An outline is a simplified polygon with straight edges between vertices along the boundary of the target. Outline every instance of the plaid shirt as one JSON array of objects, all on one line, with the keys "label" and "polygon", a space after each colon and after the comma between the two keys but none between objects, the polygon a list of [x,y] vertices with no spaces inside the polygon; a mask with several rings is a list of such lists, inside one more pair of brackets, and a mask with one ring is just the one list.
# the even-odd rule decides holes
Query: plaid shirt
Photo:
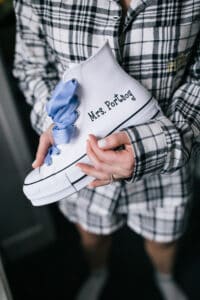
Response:
[{"label": "plaid shirt", "polygon": [[154,96],[158,101],[166,116],[127,129],[134,148],[136,163],[133,180],[138,180],[149,174],[163,174],[173,172],[185,164],[190,154],[193,141],[199,134],[200,130],[200,46],[198,37],[200,26],[200,0],[148,1],[133,0],[125,17],[118,0],[87,0],[54,1],[16,0],[15,5],[17,20],[17,33],[15,63],[14,75],[19,78],[21,87],[28,101],[33,107],[31,117],[32,125],[39,134],[48,127],[51,121],[48,117],[44,107],[55,85],[70,64],[81,62],[96,52],[105,39],[108,39],[118,61],[127,72],[142,83]]},{"label": "plaid shirt", "polygon": [[[141,215],[129,222],[134,229],[150,238],[155,238],[160,241],[170,240],[169,235],[179,236],[179,227],[184,211],[182,205],[188,201],[190,194],[188,179],[189,175],[184,166],[189,159],[193,144],[200,131],[200,45],[199,41],[200,23],[200,0],[177,0],[167,1],[145,0],[133,0],[126,14],[123,13],[119,0],[70,0],[66,1],[52,0],[47,1],[29,0],[14,0],[17,20],[16,51],[14,69],[14,74],[19,80],[21,88],[27,100],[33,107],[31,115],[32,125],[38,133],[43,132],[51,122],[46,113],[45,106],[57,82],[62,77],[63,73],[71,64],[78,63],[93,55],[107,38],[114,54],[118,61],[125,70],[151,92],[157,100],[165,115],[145,123],[125,129],[130,137],[134,150],[136,163],[134,172],[131,180],[132,184],[123,184],[119,189],[119,182],[111,186],[97,188],[95,192],[85,189],[78,195],[83,204],[88,198],[90,209],[96,212],[98,207],[112,213],[116,204],[115,200],[119,198],[118,211],[131,215],[131,210],[137,208],[138,212],[142,213],[144,220],[142,230],[141,225]],[[82,212],[83,222],[87,223],[89,229],[98,220],[97,216],[89,220]],[[144,209],[149,209],[159,207],[159,212],[152,213],[144,215]],[[70,207],[71,219],[75,220],[75,212]],[[160,214],[157,231],[153,227]],[[165,213],[161,209],[167,205],[168,209]],[[78,202],[77,197],[73,204],[74,208]],[[176,206],[176,211],[172,209],[171,205]],[[173,220],[174,226],[170,225]]]}]

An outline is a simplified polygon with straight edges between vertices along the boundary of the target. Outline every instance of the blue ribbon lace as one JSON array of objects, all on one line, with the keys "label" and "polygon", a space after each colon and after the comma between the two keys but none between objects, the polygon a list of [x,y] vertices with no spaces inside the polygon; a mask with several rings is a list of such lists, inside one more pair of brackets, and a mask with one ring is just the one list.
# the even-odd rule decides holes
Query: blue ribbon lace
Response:
[{"label": "blue ribbon lace", "polygon": [[47,165],[51,165],[52,161],[52,155],[56,155],[60,154],[60,151],[56,145],[61,144],[69,143],[72,137],[75,136],[76,128],[74,124],[78,117],[78,113],[76,110],[79,104],[78,98],[76,94],[75,95],[78,85],[77,79],[73,79],[66,82],[60,81],[56,87],[46,107],[48,115],[51,117],[55,125],[52,130],[54,140],[54,144],[49,149],[44,161]]}]

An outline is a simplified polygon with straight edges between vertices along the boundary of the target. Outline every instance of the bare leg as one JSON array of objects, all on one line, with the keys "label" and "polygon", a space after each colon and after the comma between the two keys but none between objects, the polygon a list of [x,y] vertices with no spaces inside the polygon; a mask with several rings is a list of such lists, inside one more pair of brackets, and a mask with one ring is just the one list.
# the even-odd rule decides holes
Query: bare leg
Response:
[{"label": "bare leg", "polygon": [[93,234],[86,231],[79,225],[76,225],[78,230],[80,234],[82,244],[86,259],[87,259],[91,272],[90,276],[85,282],[81,288],[76,299],[77,300],[97,300],[102,289],[106,281],[108,272],[107,271],[107,264],[111,243],[111,236],[106,236]]},{"label": "bare leg", "polygon": [[169,243],[158,243],[153,241],[145,240],[145,248],[147,253],[151,260],[156,272],[155,277],[159,288],[161,292],[166,300],[186,300],[187,298],[186,296],[174,280],[172,275],[173,271],[174,262],[177,248],[177,242]]},{"label": "bare leg", "polygon": [[87,260],[91,269],[92,270],[106,266],[111,245],[111,237],[110,235],[106,236],[102,235],[98,235],[91,233],[90,233],[85,230],[79,225],[77,224],[76,226],[80,234],[82,244],[86,257]]},{"label": "bare leg", "polygon": [[158,243],[153,241],[145,240],[145,248],[148,255],[149,256],[154,267],[157,270],[161,273],[165,273],[167,274],[172,273],[173,269],[174,261],[177,247],[176,242],[170,243]]}]

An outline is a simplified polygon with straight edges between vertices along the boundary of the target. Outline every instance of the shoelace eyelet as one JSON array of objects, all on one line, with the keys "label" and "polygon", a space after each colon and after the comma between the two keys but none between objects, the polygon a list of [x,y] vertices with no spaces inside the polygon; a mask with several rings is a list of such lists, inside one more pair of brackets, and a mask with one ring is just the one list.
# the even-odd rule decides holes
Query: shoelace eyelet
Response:
[{"label": "shoelace eyelet", "polygon": [[61,150],[59,148],[58,151],[56,154],[56,155],[60,155],[61,154]]}]

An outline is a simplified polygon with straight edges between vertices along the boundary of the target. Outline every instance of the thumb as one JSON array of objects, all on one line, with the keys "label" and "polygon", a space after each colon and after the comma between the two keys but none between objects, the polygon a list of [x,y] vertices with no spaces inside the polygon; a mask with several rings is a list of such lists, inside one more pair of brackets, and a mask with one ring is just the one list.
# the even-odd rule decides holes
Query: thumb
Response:
[{"label": "thumb", "polygon": [[128,135],[125,131],[121,131],[117,133],[114,133],[102,139],[98,140],[98,146],[103,149],[107,150],[110,149],[114,149],[123,145],[130,145],[131,143],[130,139]]},{"label": "thumb", "polygon": [[51,143],[49,139],[44,135],[42,135],[40,139],[39,145],[37,151],[35,160],[32,164],[32,167],[35,168],[36,168],[42,165],[44,161],[46,155],[48,151],[48,149],[51,145]]}]

